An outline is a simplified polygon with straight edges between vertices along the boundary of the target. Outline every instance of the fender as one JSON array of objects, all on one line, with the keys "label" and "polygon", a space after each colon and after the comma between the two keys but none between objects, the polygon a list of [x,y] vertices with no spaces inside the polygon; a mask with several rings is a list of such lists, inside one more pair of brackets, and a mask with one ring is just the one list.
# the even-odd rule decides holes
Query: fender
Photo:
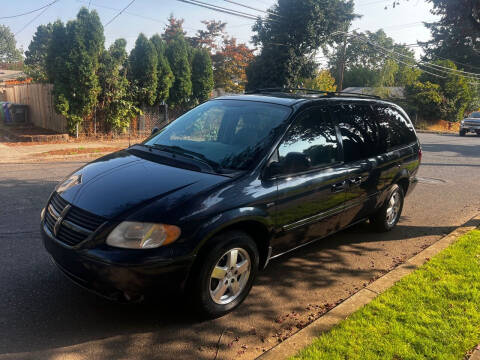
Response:
[{"label": "fender", "polygon": [[274,227],[274,220],[266,210],[258,207],[241,207],[243,208],[232,209],[211,217],[210,220],[204,223],[196,234],[198,241],[194,252],[195,256],[198,252],[207,241],[226,228],[239,223],[248,221],[252,221],[264,225],[271,237]]}]

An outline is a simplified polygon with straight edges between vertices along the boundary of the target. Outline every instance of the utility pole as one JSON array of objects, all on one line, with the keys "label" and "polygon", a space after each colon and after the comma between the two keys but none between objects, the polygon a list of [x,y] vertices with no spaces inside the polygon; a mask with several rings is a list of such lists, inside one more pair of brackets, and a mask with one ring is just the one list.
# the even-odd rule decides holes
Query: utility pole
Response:
[{"label": "utility pole", "polygon": [[345,29],[345,33],[342,51],[342,53],[339,66],[339,81],[338,88],[337,90],[341,92],[343,89],[344,73],[345,69],[346,57],[347,37],[348,33],[348,24],[346,24]]}]

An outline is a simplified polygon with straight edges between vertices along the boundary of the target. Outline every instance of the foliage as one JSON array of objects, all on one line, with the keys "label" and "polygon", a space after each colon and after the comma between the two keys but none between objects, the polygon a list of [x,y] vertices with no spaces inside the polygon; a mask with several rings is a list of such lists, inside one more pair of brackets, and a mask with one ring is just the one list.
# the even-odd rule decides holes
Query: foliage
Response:
[{"label": "foliage", "polygon": [[244,43],[238,44],[235,38],[224,37],[222,48],[213,55],[212,59],[214,66],[214,80],[216,88],[223,88],[228,93],[239,93],[244,91],[247,80],[246,69],[254,58],[253,50],[249,49]]},{"label": "foliage", "polygon": [[262,47],[259,55],[250,65],[247,70],[248,84],[248,89],[271,87],[279,87],[283,86],[294,87],[298,85],[299,79],[311,77],[315,70],[314,52],[321,46],[327,44],[328,40],[327,36],[336,31],[344,29],[346,24],[351,22],[355,17],[353,13],[353,0],[280,0],[270,10],[266,18],[257,20],[253,28],[256,33],[253,37],[254,44]]},{"label": "foliage", "polygon": [[25,53],[25,66],[26,64],[25,73],[28,75],[36,82],[40,82],[45,83],[49,81],[46,69],[47,67],[47,61],[48,49],[52,36],[54,25],[50,23],[46,25],[39,25],[27,50]]},{"label": "foliage", "polygon": [[325,91],[332,91],[332,92],[336,91],[337,87],[335,84],[335,79],[328,70],[321,70],[316,73],[315,77],[305,80],[303,87],[309,89]]},{"label": "foliage", "polygon": [[431,30],[432,39],[424,44],[424,49],[426,53],[426,58],[432,60],[447,58],[459,63],[466,71],[475,72],[479,72],[480,68],[480,2],[475,0],[428,0],[433,6],[432,13],[440,17],[438,22],[430,23],[425,25]]},{"label": "foliage", "polygon": [[[98,102],[98,96],[101,90],[98,79],[99,59],[104,47],[103,27],[96,11],[90,11],[83,7],[79,12],[76,19],[68,22],[63,31],[63,24],[53,29],[58,31],[60,35],[65,35],[65,43],[49,47],[49,57],[53,57],[55,61],[54,68],[59,68],[61,74],[54,74],[54,90],[56,110],[67,118],[67,127],[72,134],[76,125],[81,123],[82,119],[91,114]],[[60,45],[60,54],[52,54],[53,49]]]},{"label": "foliage", "polygon": [[17,62],[22,60],[22,52],[16,48],[16,41],[13,33],[11,32],[9,27],[0,24],[0,62],[6,63]]},{"label": "foliage", "polygon": [[175,79],[173,84],[169,92],[169,104],[172,106],[185,106],[190,100],[192,93],[191,68],[188,58],[187,43],[182,35],[176,38],[171,40],[166,49],[166,55]]},{"label": "foliage", "polygon": [[186,33],[183,29],[183,25],[184,21],[183,19],[178,19],[173,16],[173,14],[172,13],[168,19],[168,23],[163,34],[163,39],[169,44],[172,40],[185,37]]},{"label": "foliage", "polygon": [[[471,105],[474,99],[474,94],[472,88],[466,79],[459,76],[452,72],[446,75],[444,79],[427,73],[422,73],[418,82],[407,88],[407,94],[409,101],[418,109],[420,116],[426,119],[432,119],[438,117],[454,122],[462,119],[466,111]],[[455,70],[458,69],[452,61],[435,61],[434,64]],[[440,96],[441,101],[438,100]]]},{"label": "foliage", "polygon": [[196,103],[201,103],[205,101],[209,98],[214,86],[212,63],[211,59],[210,54],[207,49],[196,49],[194,55],[192,63],[192,97]]},{"label": "foliage", "polygon": [[[354,36],[349,37],[344,58],[343,51],[343,44],[334,49],[333,53],[329,54],[330,58],[329,65],[331,72],[338,80],[339,72],[339,66],[345,57],[345,66],[343,88],[354,86],[359,87],[375,87],[398,86],[405,86],[414,82],[421,72],[414,68],[414,52],[404,45],[395,43],[393,39],[387,36],[383,29],[376,32],[354,33]],[[396,62],[384,54],[385,53],[373,44],[380,46],[387,51],[391,51],[403,55],[402,62]]]},{"label": "foliage", "polygon": [[134,95],[136,105],[140,107],[147,106],[152,106],[157,98],[157,83],[158,85],[157,70],[158,60],[157,51],[153,43],[142,33],[140,33],[130,54],[128,62],[128,78],[132,85],[132,92]]},{"label": "foliage", "polygon": [[478,257],[480,250],[480,230],[473,230],[414,272],[400,281],[329,331],[317,338],[313,343],[298,354],[294,359],[461,359],[480,342],[480,329],[477,325],[480,320],[479,304],[480,300],[480,288],[471,285],[480,275],[480,264]]},{"label": "foliage", "polygon": [[129,83],[126,76],[127,54],[125,48],[127,42],[123,39],[117,39],[110,47],[110,48],[102,53],[101,64],[99,71],[99,78],[102,89],[99,98],[99,109],[103,116],[105,122],[112,130],[121,130],[127,128],[132,120],[136,115],[140,114],[140,110],[130,101],[128,91],[129,87]]},{"label": "foliage", "polygon": [[167,59],[165,55],[166,44],[158,34],[155,34],[150,40],[154,46],[156,50],[157,56],[157,76],[158,80],[157,87],[157,94],[156,103],[160,104],[163,102],[167,101],[169,95],[169,91],[173,84],[174,80],[174,76]]},{"label": "foliage", "polygon": [[196,36],[192,38],[192,46],[196,48],[200,47],[208,49],[212,53],[219,49],[218,38],[225,34],[225,28],[227,24],[225,22],[213,20],[206,20],[201,22],[206,26],[206,30],[198,30]]}]

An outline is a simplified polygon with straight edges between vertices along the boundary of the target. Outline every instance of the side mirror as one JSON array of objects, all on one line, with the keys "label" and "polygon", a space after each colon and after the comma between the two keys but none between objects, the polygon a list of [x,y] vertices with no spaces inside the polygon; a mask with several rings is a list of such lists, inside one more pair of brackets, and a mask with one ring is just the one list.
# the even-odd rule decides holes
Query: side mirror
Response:
[{"label": "side mirror", "polygon": [[265,169],[265,170],[264,174],[266,178],[271,178],[277,175],[282,173],[282,167],[280,163],[276,161],[272,161]]},{"label": "side mirror", "polygon": [[154,127],[151,132],[151,135],[153,135],[159,132],[161,130],[157,127]]}]

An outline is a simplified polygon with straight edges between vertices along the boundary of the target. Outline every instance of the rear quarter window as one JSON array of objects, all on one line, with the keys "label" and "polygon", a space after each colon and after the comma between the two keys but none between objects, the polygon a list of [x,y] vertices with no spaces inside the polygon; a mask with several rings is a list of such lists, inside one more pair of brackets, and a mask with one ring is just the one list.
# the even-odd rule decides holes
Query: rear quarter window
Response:
[{"label": "rear quarter window", "polygon": [[380,129],[380,137],[384,147],[388,150],[397,147],[407,145],[416,141],[417,140],[412,123],[397,110],[393,107],[378,105],[380,106],[374,106],[374,113]]}]

